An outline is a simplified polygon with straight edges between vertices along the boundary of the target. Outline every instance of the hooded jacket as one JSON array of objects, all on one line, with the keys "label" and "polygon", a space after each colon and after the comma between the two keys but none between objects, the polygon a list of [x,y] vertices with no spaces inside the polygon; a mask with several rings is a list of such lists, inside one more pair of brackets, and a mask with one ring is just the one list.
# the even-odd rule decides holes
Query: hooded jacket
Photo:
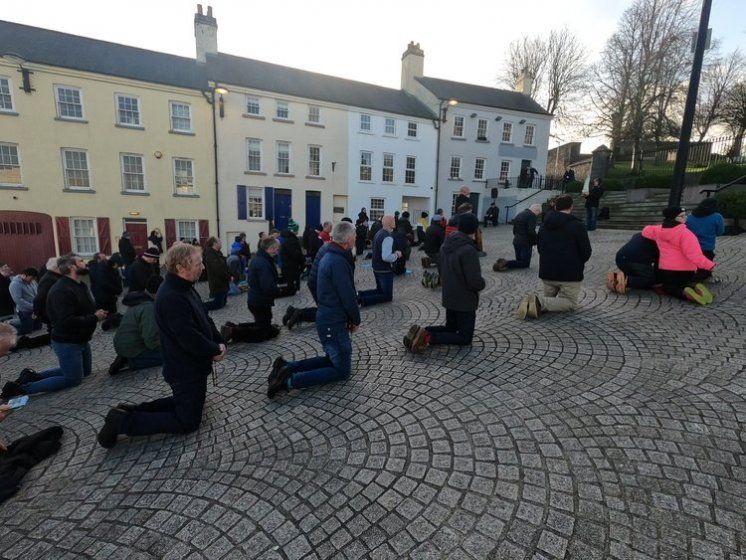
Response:
[{"label": "hooded jacket", "polygon": [[549,281],[564,282],[578,282],[583,280],[584,265],[591,257],[592,249],[584,223],[573,215],[560,211],[554,211],[547,215],[539,231],[537,247],[540,257],[539,278]]},{"label": "hooded jacket", "polygon": [[114,337],[114,347],[117,355],[127,358],[133,358],[146,351],[160,349],[160,340],[155,315],[155,304],[153,296],[146,292],[129,292],[123,299],[122,304],[129,306]]},{"label": "hooded jacket", "polygon": [[526,208],[516,216],[513,222],[513,227],[514,243],[525,244],[532,246],[537,244],[536,224],[537,220],[537,216],[528,208]]},{"label": "hooded jacket", "polygon": [[273,307],[275,298],[281,293],[278,286],[278,274],[273,259],[265,251],[260,249],[256,253],[249,265],[247,276],[248,285],[249,289],[247,297],[247,304],[250,306],[263,307]]},{"label": "hooded jacket", "polygon": [[706,270],[710,270],[714,267],[714,263],[703,255],[698,239],[684,224],[679,224],[673,227],[664,227],[660,225],[649,225],[642,229],[642,236],[655,241],[660,252],[659,269],[669,271],[686,271],[693,272],[700,268]]},{"label": "hooded jacket", "polygon": [[51,270],[48,270],[41,278],[40,282],[39,282],[37,294],[34,300],[33,309],[34,314],[42,320],[46,324],[50,323],[46,310],[46,304],[49,291],[52,287],[63,276],[58,273]]},{"label": "hooded jacket", "polygon": [[116,301],[118,295],[122,293],[122,282],[120,272],[108,261],[104,263],[95,261],[89,265],[89,271],[91,282],[91,290],[97,305],[102,308]]},{"label": "hooded jacket", "polygon": [[10,284],[9,290],[16,307],[17,312],[33,313],[33,303],[38,291],[38,284],[34,281],[28,284],[22,280],[21,275],[17,275],[12,280]]},{"label": "hooded jacket", "polygon": [[283,241],[280,247],[280,253],[282,264],[281,270],[284,276],[294,277],[302,271],[305,265],[305,258],[302,251],[300,241],[295,233],[289,230],[282,230],[281,235]]},{"label": "hooded jacket", "polygon": [[225,256],[219,251],[211,247],[207,247],[204,252],[204,263],[207,270],[209,291],[212,295],[229,291],[230,274]]},{"label": "hooded jacket", "polygon": [[485,282],[481,274],[481,268],[478,251],[474,240],[462,232],[458,231],[444,239],[440,252],[440,276],[442,287],[442,305],[449,310],[461,312],[474,312],[478,309],[479,297],[479,292],[485,288]]},{"label": "hooded jacket", "polygon": [[[714,251],[716,244],[716,237],[722,235],[725,230],[724,217],[716,211],[716,202],[712,199],[705,199],[688,217],[686,223],[686,227],[695,234],[703,251]],[[714,202],[706,202],[711,200]]]},{"label": "hooded jacket", "polygon": [[433,218],[430,225],[425,232],[425,239],[423,249],[427,255],[434,255],[438,254],[445,238],[445,229],[442,225],[440,218]]}]

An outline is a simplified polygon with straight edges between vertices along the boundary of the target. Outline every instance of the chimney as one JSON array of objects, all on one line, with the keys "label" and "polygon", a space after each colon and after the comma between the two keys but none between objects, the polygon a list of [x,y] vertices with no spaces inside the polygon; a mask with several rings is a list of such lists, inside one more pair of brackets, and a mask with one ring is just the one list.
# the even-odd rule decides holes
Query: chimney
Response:
[{"label": "chimney", "polygon": [[197,12],[194,17],[194,27],[196,46],[196,60],[203,63],[206,62],[206,53],[218,53],[217,40],[217,22],[212,13],[212,7],[208,6],[206,15],[203,14],[202,4],[197,4]]},{"label": "chimney", "polygon": [[420,48],[420,44],[412,41],[408,45],[407,49],[402,56],[401,83],[401,89],[414,95],[416,91],[416,83],[415,78],[424,76],[424,51]]},{"label": "chimney", "polygon": [[515,87],[515,91],[522,93],[528,96],[531,96],[534,81],[534,77],[532,73],[527,69],[529,68],[524,68],[517,79]]}]

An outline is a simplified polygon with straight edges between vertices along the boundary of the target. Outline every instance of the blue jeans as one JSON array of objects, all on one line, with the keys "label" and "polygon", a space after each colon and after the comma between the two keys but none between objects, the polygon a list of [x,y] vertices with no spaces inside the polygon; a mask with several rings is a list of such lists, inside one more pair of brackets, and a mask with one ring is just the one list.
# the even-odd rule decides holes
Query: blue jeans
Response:
[{"label": "blue jeans", "polygon": [[207,375],[200,379],[169,383],[172,390],[173,396],[138,405],[136,409],[129,413],[122,426],[119,426],[120,431],[128,436],[147,435],[163,433],[178,434],[188,433],[196,431],[199,427],[206,398],[207,380]]},{"label": "blue jeans", "polygon": [[463,312],[450,310],[446,309],[446,326],[435,326],[425,327],[430,335],[430,345],[471,345],[475,326],[476,316],[476,312]]},{"label": "blue jeans", "polygon": [[207,311],[217,310],[223,308],[227,303],[228,291],[212,294],[212,299],[206,302],[205,302],[204,306]]},{"label": "blue jeans", "polygon": [[33,312],[28,312],[18,311],[18,320],[11,321],[11,324],[16,328],[18,336],[28,334],[41,328],[42,322],[40,318],[34,319],[32,317]]},{"label": "blue jeans", "polygon": [[393,284],[394,276],[393,272],[382,272],[374,271],[376,285],[376,289],[360,291],[359,295],[362,306],[369,306],[381,303],[390,302],[393,300]]},{"label": "blue jeans", "polygon": [[515,260],[505,262],[508,268],[529,268],[532,255],[532,246],[526,242],[514,241],[513,244],[516,257]]},{"label": "blue jeans", "polygon": [[351,364],[352,350],[350,334],[347,326],[335,327],[317,325],[317,330],[325,355],[293,362],[289,362],[286,366],[292,373],[291,384],[293,388],[303,388],[348,379],[351,373]]},{"label": "blue jeans", "polygon": [[92,357],[89,343],[80,344],[68,343],[62,343],[51,340],[51,346],[59,361],[59,367],[43,371],[39,373],[44,379],[26,384],[24,388],[28,394],[44,392],[51,392],[79,385],[84,377],[89,376],[92,370]]},{"label": "blue jeans", "polygon": [[586,227],[587,231],[595,231],[597,223],[598,207],[591,207],[586,209]]},{"label": "blue jeans", "polygon": [[146,350],[132,358],[127,358],[127,364],[131,370],[137,370],[152,367],[157,367],[163,365],[163,357],[160,350]]}]

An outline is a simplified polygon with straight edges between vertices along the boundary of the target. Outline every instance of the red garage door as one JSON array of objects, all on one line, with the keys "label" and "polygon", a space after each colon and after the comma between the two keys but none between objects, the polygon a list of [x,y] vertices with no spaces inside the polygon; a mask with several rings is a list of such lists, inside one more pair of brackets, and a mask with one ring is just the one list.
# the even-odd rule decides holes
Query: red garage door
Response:
[{"label": "red garage door", "polygon": [[45,264],[49,257],[56,256],[52,218],[48,215],[40,213],[15,211],[0,211],[0,262],[8,263],[14,271],[18,272],[27,267],[33,267],[37,268]]}]

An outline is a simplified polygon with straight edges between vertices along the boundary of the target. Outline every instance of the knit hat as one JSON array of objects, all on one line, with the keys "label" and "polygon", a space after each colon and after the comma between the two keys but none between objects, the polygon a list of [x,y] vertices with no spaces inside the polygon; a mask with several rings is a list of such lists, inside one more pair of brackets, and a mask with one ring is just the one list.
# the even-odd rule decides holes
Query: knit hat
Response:
[{"label": "knit hat", "polygon": [[479,224],[479,220],[474,214],[470,213],[463,213],[458,218],[458,230],[466,235],[470,235],[476,233],[478,229]]},{"label": "knit hat", "polygon": [[156,259],[160,259],[160,254],[156,248],[152,247],[146,250],[142,255],[144,257],[148,257]]},{"label": "knit hat", "polygon": [[292,233],[297,233],[299,230],[299,226],[297,222],[296,222],[292,219],[291,218],[288,222],[287,228],[288,230],[294,232]]},{"label": "knit hat", "polygon": [[678,206],[666,207],[662,212],[663,217],[667,220],[675,220],[678,215],[686,211],[684,208]]}]

